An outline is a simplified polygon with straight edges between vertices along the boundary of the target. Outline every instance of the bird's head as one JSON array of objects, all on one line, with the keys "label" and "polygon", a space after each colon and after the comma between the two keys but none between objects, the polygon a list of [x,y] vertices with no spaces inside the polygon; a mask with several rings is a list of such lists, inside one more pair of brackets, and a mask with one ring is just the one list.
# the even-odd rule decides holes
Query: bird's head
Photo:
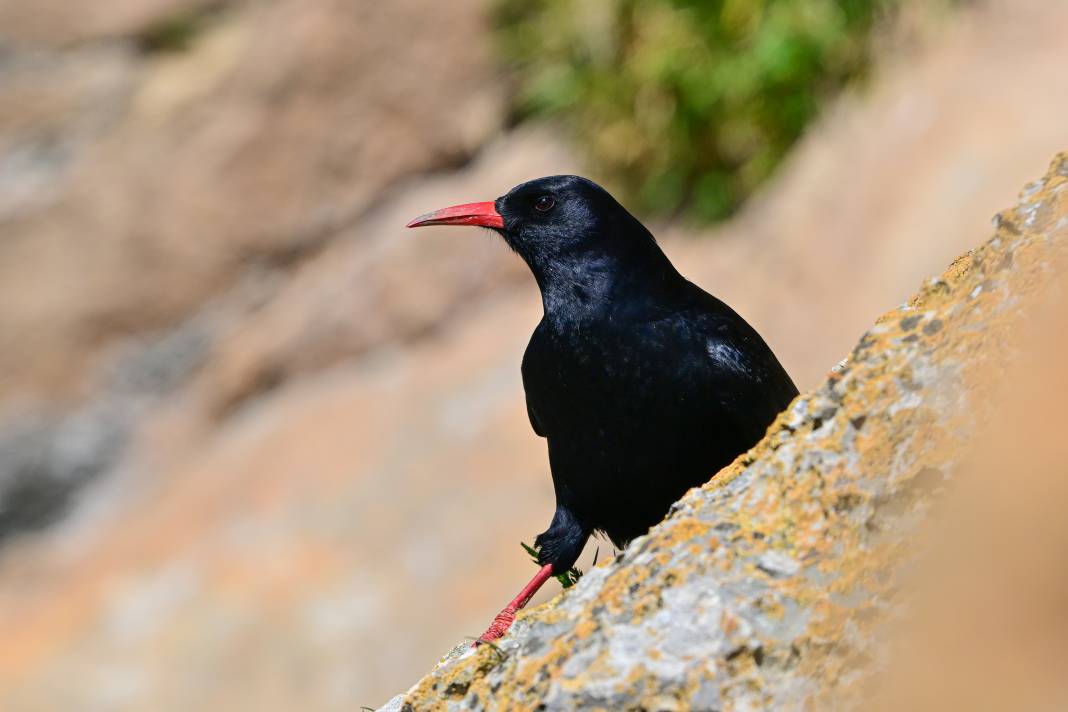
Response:
[{"label": "bird's head", "polygon": [[482,226],[496,230],[505,240],[537,273],[549,265],[600,256],[623,255],[655,242],[647,230],[606,191],[594,182],[579,176],[560,175],[540,178],[519,185],[494,201],[457,205],[425,214],[409,222],[407,226],[450,225]]}]

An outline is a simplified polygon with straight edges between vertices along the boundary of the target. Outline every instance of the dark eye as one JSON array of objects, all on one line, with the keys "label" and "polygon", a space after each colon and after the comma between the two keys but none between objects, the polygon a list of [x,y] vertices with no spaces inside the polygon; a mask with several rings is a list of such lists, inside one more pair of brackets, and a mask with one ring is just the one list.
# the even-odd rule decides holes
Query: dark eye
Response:
[{"label": "dark eye", "polygon": [[543,195],[536,200],[534,204],[535,209],[541,212],[547,212],[553,208],[555,204],[555,200],[551,196]]}]

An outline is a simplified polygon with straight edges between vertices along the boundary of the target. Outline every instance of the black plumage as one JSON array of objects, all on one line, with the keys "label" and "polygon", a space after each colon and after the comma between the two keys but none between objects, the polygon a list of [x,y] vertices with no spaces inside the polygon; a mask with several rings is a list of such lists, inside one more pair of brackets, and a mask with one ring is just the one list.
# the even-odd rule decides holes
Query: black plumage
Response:
[{"label": "black plumage", "polygon": [[534,431],[547,439],[557,507],[551,526],[536,539],[542,563],[552,563],[557,572],[572,567],[591,531],[601,530],[619,547],[657,523],[688,488],[701,484],[760,439],[771,422],[799,392],[762,337],[731,308],[679,275],[648,230],[599,185],[577,176],[555,176],[524,183],[496,201],[497,212],[504,218],[503,237],[530,267],[541,290],[545,313],[530,341],[521,365],[528,411]]},{"label": "black plumage", "polygon": [[701,484],[760,439],[771,422],[797,394],[797,388],[760,335],[731,308],[684,278],[672,265],[648,230],[599,185],[578,176],[551,176],[521,184],[494,202],[459,206],[419,218],[411,224],[482,224],[497,230],[529,266],[541,291],[545,314],[532,335],[521,365],[529,418],[534,431],[547,440],[557,508],[549,528],[536,538],[540,561],[559,573],[573,566],[590,534],[600,529],[619,547],[662,519],[670,507],[687,489]]}]

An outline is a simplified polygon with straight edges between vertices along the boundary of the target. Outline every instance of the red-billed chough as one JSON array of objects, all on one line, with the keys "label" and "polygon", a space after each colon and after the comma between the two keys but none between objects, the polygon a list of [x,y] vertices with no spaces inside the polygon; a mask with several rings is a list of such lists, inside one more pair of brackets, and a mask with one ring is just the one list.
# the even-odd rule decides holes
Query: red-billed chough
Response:
[{"label": "red-billed chough", "polygon": [[701,484],[760,439],[771,422],[799,392],[761,336],[731,308],[679,275],[649,231],[606,191],[586,178],[554,175],[521,184],[496,201],[459,205],[419,216],[407,226],[468,225],[492,228],[527,263],[540,288],[545,314],[532,335],[521,365],[529,419],[535,432],[546,439],[557,505],[550,527],[535,539],[542,570],[495,619],[480,641],[502,636],[516,613],[548,578],[572,567],[592,532],[601,530],[620,548],[663,518],[672,504],[688,489]]}]

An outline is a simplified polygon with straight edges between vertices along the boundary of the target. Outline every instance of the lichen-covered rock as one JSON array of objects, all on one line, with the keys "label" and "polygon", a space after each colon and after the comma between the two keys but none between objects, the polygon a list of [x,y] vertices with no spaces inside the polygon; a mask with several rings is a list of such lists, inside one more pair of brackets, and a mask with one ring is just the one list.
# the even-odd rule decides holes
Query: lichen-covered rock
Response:
[{"label": "lichen-covered rock", "polygon": [[772,426],[764,440],[705,485],[686,494],[664,521],[615,558],[587,573],[579,585],[547,605],[521,614],[511,633],[495,646],[457,647],[430,674],[384,709],[771,709],[860,705],[860,686],[881,651],[874,632],[902,603],[895,573],[916,547],[919,528],[946,488],[987,405],[978,378],[1013,356],[1011,334],[1031,297],[1056,278],[1051,266],[1068,245],[1068,154],[1060,155],[1044,179],[1026,188],[1017,207],[996,217],[996,235],[982,247],[958,259],[941,277],[930,281],[910,302],[880,319],[818,390],[798,398]]}]

